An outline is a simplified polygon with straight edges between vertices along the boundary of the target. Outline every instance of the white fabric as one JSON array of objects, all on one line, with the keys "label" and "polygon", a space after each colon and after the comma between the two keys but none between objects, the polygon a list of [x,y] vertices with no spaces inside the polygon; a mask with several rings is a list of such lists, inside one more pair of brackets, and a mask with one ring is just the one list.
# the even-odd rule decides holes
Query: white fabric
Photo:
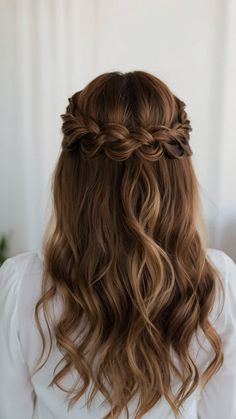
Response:
[{"label": "white fabric", "polygon": [[[108,411],[108,406],[98,407],[103,400],[102,395],[97,396],[90,410],[83,406],[85,402],[85,395],[68,413],[64,393],[56,387],[47,387],[52,378],[53,370],[61,355],[55,344],[53,345],[53,351],[44,367],[30,381],[29,374],[33,367],[41,349],[41,341],[34,322],[34,306],[39,296],[41,284],[43,263],[38,252],[28,252],[6,259],[0,270],[0,419],[86,419],[90,418],[101,419]],[[209,382],[200,396],[198,390],[184,403],[182,419],[236,419],[236,272],[236,265],[228,255],[218,249],[207,249],[208,255],[212,261],[220,270],[222,274],[226,299],[222,313],[217,317],[220,300],[216,299],[210,316],[222,338],[224,345],[225,359],[222,367]],[[151,409],[143,418],[147,419],[175,419],[167,401],[163,400]],[[199,349],[196,340],[193,347],[197,355],[200,368],[210,359],[210,351]],[[72,383],[72,377],[68,376],[64,381],[65,385]],[[134,410],[134,404],[130,404],[130,415]]]}]

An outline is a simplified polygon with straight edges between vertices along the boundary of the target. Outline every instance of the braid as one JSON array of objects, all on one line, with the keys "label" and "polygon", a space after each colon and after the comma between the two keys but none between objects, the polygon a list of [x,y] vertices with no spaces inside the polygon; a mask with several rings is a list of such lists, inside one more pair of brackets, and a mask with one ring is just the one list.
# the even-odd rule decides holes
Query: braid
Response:
[{"label": "braid", "polygon": [[64,136],[62,144],[63,151],[72,151],[79,147],[82,153],[88,158],[92,158],[102,151],[112,160],[125,160],[135,153],[140,157],[147,160],[153,161],[157,160],[163,156],[173,159],[178,159],[185,155],[189,156],[193,154],[189,144],[189,133],[192,129],[186,113],[184,109],[185,104],[181,101],[177,101],[178,107],[179,121],[170,127],[164,125],[140,127],[141,126],[130,127],[114,122],[107,122],[99,126],[93,118],[87,117],[76,108],[76,117],[73,113],[73,102],[69,98],[70,104],[67,108],[67,113],[60,115],[63,121],[62,130]]}]

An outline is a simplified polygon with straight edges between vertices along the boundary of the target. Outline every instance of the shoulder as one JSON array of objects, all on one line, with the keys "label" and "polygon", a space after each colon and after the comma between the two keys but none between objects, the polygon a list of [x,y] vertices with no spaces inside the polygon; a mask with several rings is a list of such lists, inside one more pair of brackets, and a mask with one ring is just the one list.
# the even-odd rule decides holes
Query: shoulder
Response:
[{"label": "shoulder", "polygon": [[0,268],[0,311],[1,321],[8,321],[8,317],[12,311],[18,320],[19,312],[25,309],[29,303],[39,291],[41,288],[42,270],[43,260],[40,252],[24,252],[26,253],[21,253],[6,259]]},{"label": "shoulder", "polygon": [[[42,260],[38,252],[25,252],[6,259],[0,268],[0,349],[1,355],[7,349],[13,360],[18,355],[24,362],[24,358],[19,335],[20,327],[27,327],[22,315],[28,312],[28,308],[34,297],[35,290],[40,289],[41,283]],[[39,288],[37,287],[37,283],[39,284]]]},{"label": "shoulder", "polygon": [[217,249],[207,248],[207,254],[210,260],[217,269],[220,274],[221,282],[223,286],[224,294],[217,294],[217,298],[214,306],[211,312],[211,317],[218,331],[222,336],[222,338],[229,335],[236,337],[236,265],[233,259],[223,251]]},{"label": "shoulder", "polygon": [[8,258],[3,263],[0,268],[0,294],[1,298],[6,298],[5,293],[9,294],[11,292],[15,294],[16,292],[20,293],[20,290],[24,282],[28,282],[29,276],[30,278],[33,272],[33,278],[37,273],[41,273],[43,260],[40,252],[24,252]]},{"label": "shoulder", "polygon": [[36,263],[42,263],[43,259],[42,255],[40,251],[27,251],[29,252],[20,253],[14,256],[7,258],[2,265],[0,269],[4,268],[4,265],[11,265],[15,266],[15,268],[19,269],[24,270],[28,265]]},{"label": "shoulder", "polygon": [[207,254],[208,258],[210,261],[218,271],[220,274],[221,279],[223,284],[223,286],[226,292],[230,290],[231,291],[232,291],[234,295],[236,292],[236,265],[233,259],[228,255],[224,252],[220,250],[212,248],[208,248],[207,250]]},{"label": "shoulder", "polygon": [[233,259],[223,251],[215,248],[207,248],[206,251],[207,251],[207,255],[211,261],[221,272],[227,276],[227,273],[233,269],[235,269],[235,263]]},{"label": "shoulder", "polygon": [[28,252],[20,253],[14,256],[7,258],[3,263],[0,268],[0,271],[2,275],[6,273],[7,272],[14,271],[18,271],[19,274],[23,273],[29,266],[32,266],[36,264],[41,264],[43,260],[40,252],[36,252],[30,251]]}]

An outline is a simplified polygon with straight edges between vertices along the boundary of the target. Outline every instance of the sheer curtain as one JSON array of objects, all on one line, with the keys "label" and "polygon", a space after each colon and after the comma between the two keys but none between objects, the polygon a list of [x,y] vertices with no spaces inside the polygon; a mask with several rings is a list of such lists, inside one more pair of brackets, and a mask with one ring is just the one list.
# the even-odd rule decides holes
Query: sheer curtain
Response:
[{"label": "sheer curtain", "polygon": [[60,150],[61,134],[60,129],[61,121],[59,116],[65,109],[68,97],[100,73],[115,70],[126,71],[140,69],[152,72],[166,82],[176,94],[186,102],[193,129],[191,141],[194,154],[193,159],[199,181],[204,215],[208,225],[210,246],[224,250],[236,260],[236,196],[234,186],[236,182],[235,165],[236,141],[234,137],[234,117],[236,109],[236,84],[234,76],[236,68],[235,48],[236,40],[234,25],[236,17],[236,5],[234,1],[208,0],[181,0],[177,3],[170,0],[129,1],[91,0],[85,2],[78,0],[2,0],[0,4],[1,12],[1,101],[0,170],[1,180],[0,233],[5,233],[10,237],[11,254],[38,249],[50,206],[50,184],[52,172]]}]

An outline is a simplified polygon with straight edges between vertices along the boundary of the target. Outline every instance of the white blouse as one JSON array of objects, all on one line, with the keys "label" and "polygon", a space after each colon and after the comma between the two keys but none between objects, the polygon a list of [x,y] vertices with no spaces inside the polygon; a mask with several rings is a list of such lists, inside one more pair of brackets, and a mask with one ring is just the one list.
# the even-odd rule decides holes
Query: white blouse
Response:
[{"label": "white blouse", "polygon": [[[48,387],[53,375],[53,370],[56,364],[62,356],[54,342],[53,350],[45,366],[30,379],[30,374],[41,350],[41,340],[34,319],[34,306],[40,295],[43,260],[38,252],[26,252],[7,259],[0,269],[0,419],[101,419],[108,411],[109,406],[99,406],[104,399],[99,392],[90,409],[84,406],[86,400],[85,395],[68,411],[64,392],[57,387]],[[220,369],[210,380],[203,391],[196,390],[186,401],[183,406],[181,419],[236,419],[236,266],[233,260],[222,251],[208,248],[207,252],[213,263],[220,269],[224,281],[225,295],[225,303],[222,313],[217,317],[220,304],[217,298],[210,315],[211,319],[223,340],[225,357],[223,365]],[[174,415],[165,399],[164,398],[142,417],[146,419],[174,419]],[[211,349],[209,345],[199,349],[196,340],[193,345],[200,369],[210,360]],[[130,418],[135,411],[136,404],[134,400],[129,406]],[[69,375],[64,380],[65,385],[72,383],[73,377]]]}]

